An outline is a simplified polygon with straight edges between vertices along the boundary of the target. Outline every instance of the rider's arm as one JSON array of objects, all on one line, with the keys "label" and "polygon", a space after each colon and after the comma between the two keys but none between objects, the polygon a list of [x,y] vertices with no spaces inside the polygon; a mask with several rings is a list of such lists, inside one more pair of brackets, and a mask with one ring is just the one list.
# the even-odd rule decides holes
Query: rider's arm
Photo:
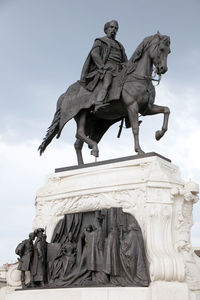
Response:
[{"label": "rider's arm", "polygon": [[92,50],[91,55],[93,60],[98,69],[103,69],[104,65],[103,61],[100,55],[100,47],[96,47]]},{"label": "rider's arm", "polygon": [[124,58],[122,63],[126,63],[128,60],[127,55],[126,57],[126,53],[124,53]]}]

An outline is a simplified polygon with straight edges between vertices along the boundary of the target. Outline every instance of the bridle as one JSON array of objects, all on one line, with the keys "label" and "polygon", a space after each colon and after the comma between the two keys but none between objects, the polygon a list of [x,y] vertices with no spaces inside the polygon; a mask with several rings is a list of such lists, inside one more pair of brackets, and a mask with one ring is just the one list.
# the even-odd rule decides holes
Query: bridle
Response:
[{"label": "bridle", "polygon": [[[155,66],[154,64],[153,71],[153,76],[151,75],[140,75],[133,72],[130,74],[129,75],[129,79],[124,78],[123,83],[128,82],[134,81],[132,80],[131,80],[130,76],[135,78],[135,79],[148,81],[152,81],[157,82],[157,86],[156,84],[157,87],[160,83],[162,76],[161,74],[157,74],[156,70],[158,69],[158,61]],[[159,55],[159,51],[160,41],[158,42],[150,43],[147,47],[145,51],[146,51],[151,47],[152,47],[154,44],[157,52],[156,56],[158,59]],[[158,75],[158,79],[154,78],[157,76],[155,75]],[[127,76],[126,72],[125,73]]]}]

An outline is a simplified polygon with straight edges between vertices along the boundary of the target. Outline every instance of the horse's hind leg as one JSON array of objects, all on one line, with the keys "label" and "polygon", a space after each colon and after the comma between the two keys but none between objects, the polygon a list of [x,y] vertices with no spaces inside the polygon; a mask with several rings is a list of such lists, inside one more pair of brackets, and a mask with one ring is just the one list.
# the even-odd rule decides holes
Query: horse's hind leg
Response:
[{"label": "horse's hind leg", "polygon": [[76,151],[78,163],[78,165],[84,164],[82,155],[83,141],[79,140],[81,139],[76,139],[76,142],[74,143],[74,147]]},{"label": "horse's hind leg", "polygon": [[87,137],[85,133],[86,121],[87,112],[83,110],[76,116],[76,118],[75,119],[77,123],[77,129],[76,138],[82,141],[83,142],[87,143],[88,145],[92,150],[91,149],[91,154],[97,157],[99,156],[99,152],[98,147],[96,142]]},{"label": "horse's hind leg", "polygon": [[170,111],[168,107],[156,105],[154,103],[148,110],[145,114],[146,115],[151,115],[163,113],[164,115],[163,124],[161,130],[156,131],[155,136],[156,140],[160,140],[163,136],[167,130],[168,128],[168,122]]}]

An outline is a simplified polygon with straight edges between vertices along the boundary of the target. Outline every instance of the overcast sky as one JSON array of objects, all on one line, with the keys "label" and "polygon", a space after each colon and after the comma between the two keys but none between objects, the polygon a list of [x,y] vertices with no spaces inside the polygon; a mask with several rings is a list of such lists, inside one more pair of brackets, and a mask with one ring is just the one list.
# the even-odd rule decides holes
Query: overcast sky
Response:
[{"label": "overcast sky", "polygon": [[[66,90],[69,85],[79,79],[82,66],[95,38],[103,36],[103,29],[105,22],[114,19],[118,20],[120,26],[117,38],[124,46],[129,58],[144,37],[154,34],[158,31],[171,37],[171,53],[168,59],[168,72],[163,76],[160,84],[156,89],[157,94],[156,103],[169,106],[171,110],[169,130],[165,136],[158,142],[154,139],[154,132],[162,126],[162,116],[144,117],[140,130],[141,145],[146,152],[154,151],[171,159],[173,163],[179,166],[184,179],[200,183],[200,98],[199,93],[200,69],[200,0],[194,0],[151,0],[123,0],[83,0],[0,0],[0,37],[1,41],[0,54],[0,168],[1,207],[0,228],[0,264],[16,260],[14,252],[16,245],[28,235],[32,228],[32,221],[34,217],[34,203],[36,192],[44,183],[46,175],[54,172],[55,168],[76,164],[76,157],[73,147],[75,131],[75,125],[73,121],[66,125],[60,139],[52,142],[42,157],[38,155],[37,148],[51,122],[55,109],[57,98]],[[116,124],[105,136],[99,146],[100,150],[100,160],[133,155],[133,139],[131,130],[124,130],[120,140],[116,138],[119,124]],[[194,224],[192,232],[192,242],[194,246],[200,246],[200,205],[196,204],[194,210]],[[84,150],[85,161],[90,162],[94,161],[86,146]]]}]

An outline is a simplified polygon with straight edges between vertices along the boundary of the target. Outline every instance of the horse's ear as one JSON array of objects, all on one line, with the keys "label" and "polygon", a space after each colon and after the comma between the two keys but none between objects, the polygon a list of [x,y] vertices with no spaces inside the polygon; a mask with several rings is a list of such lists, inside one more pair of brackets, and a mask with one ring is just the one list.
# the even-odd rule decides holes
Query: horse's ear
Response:
[{"label": "horse's ear", "polygon": [[157,31],[157,34],[160,39],[161,37],[161,35],[159,31]]}]

